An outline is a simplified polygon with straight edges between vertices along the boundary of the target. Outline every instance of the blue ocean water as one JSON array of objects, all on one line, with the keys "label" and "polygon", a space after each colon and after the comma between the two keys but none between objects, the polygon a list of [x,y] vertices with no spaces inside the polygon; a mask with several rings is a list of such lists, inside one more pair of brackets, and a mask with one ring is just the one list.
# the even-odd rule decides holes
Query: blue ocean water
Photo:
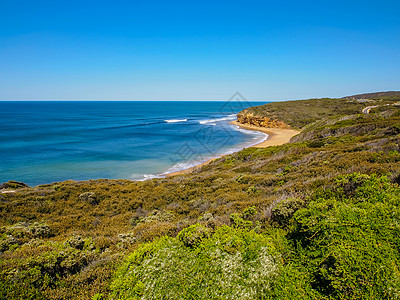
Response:
[{"label": "blue ocean water", "polygon": [[141,101],[88,101],[84,102],[68,101],[0,101],[0,182],[11,180],[22,181],[32,186],[70,179],[75,180],[84,180],[101,178],[142,180],[148,178],[163,176],[167,173],[184,169],[220,155],[230,153],[265,139],[266,135],[258,132],[243,130],[229,124],[230,120],[236,120],[236,113],[248,106],[259,105],[264,103],[223,102]]}]

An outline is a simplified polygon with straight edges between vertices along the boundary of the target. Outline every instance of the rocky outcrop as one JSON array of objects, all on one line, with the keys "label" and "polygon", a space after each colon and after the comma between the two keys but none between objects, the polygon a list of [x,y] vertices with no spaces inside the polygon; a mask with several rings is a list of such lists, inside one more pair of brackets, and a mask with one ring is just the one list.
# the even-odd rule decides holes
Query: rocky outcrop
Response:
[{"label": "rocky outcrop", "polygon": [[261,127],[272,128],[291,128],[290,126],[281,121],[267,117],[257,116],[250,112],[246,112],[246,110],[244,110],[237,115],[238,121],[239,123]]}]

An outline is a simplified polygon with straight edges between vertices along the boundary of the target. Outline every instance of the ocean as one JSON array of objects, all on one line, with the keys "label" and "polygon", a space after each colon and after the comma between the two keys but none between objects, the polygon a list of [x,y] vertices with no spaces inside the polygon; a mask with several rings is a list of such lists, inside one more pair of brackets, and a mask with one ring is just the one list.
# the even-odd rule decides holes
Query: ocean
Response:
[{"label": "ocean", "polygon": [[0,182],[15,180],[24,182],[31,186],[66,180],[85,180],[102,178],[140,180],[164,176],[168,173],[182,170],[221,155],[231,153],[265,140],[267,136],[259,132],[240,129],[228,123],[236,118],[236,113],[249,106],[265,104],[261,102],[253,103],[238,101],[221,102],[217,101],[59,101],[2,101],[0,105]]}]

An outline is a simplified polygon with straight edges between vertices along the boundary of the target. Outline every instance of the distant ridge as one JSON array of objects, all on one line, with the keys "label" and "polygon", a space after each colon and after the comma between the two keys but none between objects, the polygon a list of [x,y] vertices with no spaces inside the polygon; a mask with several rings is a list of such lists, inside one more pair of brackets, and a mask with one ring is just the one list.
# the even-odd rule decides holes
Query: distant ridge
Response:
[{"label": "distant ridge", "polygon": [[368,93],[360,94],[349,96],[343,97],[343,99],[350,99],[354,100],[363,99],[368,99],[386,97],[396,97],[396,96],[400,97],[400,91],[389,91],[385,92],[380,92]]},{"label": "distant ridge", "polygon": [[385,92],[366,93],[340,98],[328,98],[316,99],[296,100],[279,102],[273,102],[258,106],[251,107],[241,111],[237,115],[238,121],[243,124],[253,125],[263,127],[276,127],[283,128],[290,127],[296,129],[301,129],[307,125],[323,119],[339,115],[352,115],[361,113],[368,106],[376,105],[383,106],[381,105],[400,103],[400,91],[389,91]]}]

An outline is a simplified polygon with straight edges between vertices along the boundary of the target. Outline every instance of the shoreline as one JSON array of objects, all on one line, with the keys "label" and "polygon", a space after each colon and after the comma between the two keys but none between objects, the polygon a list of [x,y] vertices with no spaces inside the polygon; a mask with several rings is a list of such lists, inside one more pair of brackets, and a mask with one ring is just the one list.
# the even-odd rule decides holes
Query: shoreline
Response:
[{"label": "shoreline", "polygon": [[230,124],[237,126],[243,129],[262,132],[268,134],[268,138],[266,140],[252,146],[250,147],[263,148],[270,146],[275,146],[284,144],[290,141],[291,138],[301,132],[300,131],[292,129],[274,128],[260,127],[253,125],[246,124],[242,124],[237,121],[231,121]]},{"label": "shoreline", "polygon": [[[275,146],[284,144],[290,141],[291,138],[301,132],[300,131],[292,129],[272,128],[260,127],[252,125],[246,124],[242,124],[237,121],[231,121],[230,124],[241,128],[247,130],[258,131],[264,133],[268,135],[267,139],[261,142],[254,145],[248,147],[244,147],[243,149],[252,147],[261,148],[265,148],[271,146]],[[185,174],[190,173],[195,170],[201,168],[201,167],[210,163],[213,161],[229,154],[222,155],[210,159],[205,162],[183,170],[165,174],[165,177],[171,177],[177,175]]]}]

